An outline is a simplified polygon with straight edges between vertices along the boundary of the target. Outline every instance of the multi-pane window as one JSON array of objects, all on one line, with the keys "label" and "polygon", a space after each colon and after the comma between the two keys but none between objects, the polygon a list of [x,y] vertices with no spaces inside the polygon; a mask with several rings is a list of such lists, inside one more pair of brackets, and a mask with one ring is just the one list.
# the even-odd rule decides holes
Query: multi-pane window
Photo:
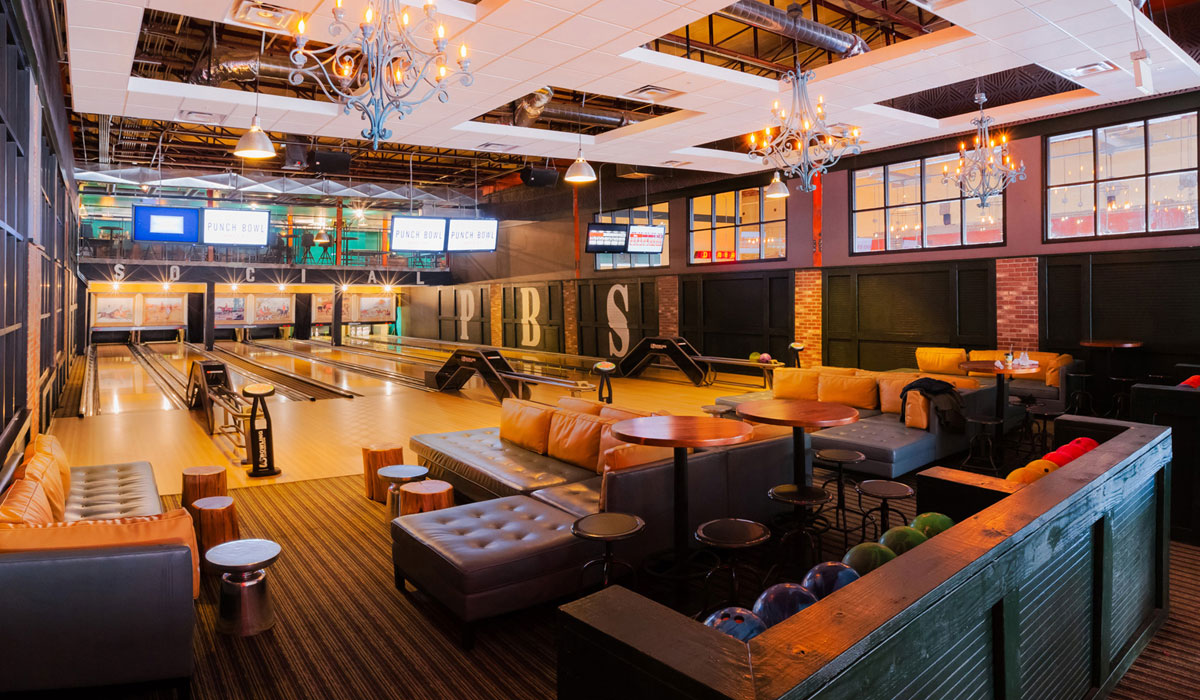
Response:
[{"label": "multi-pane window", "polygon": [[1197,111],[1169,116],[1114,125],[1049,137],[1047,141],[1047,238],[1056,240],[1098,236],[1131,235],[1197,229]]},{"label": "multi-pane window", "polygon": [[765,198],[761,186],[691,198],[690,203],[690,246],[691,264],[701,264],[786,258],[786,200],[782,198]]},{"label": "multi-pane window", "polygon": [[595,254],[595,270],[606,270],[667,266],[669,262],[669,206],[666,202],[632,208],[598,213],[594,220],[599,223],[614,223],[634,225],[650,225],[663,226],[665,231],[662,254],[643,253],[626,254]]},{"label": "multi-pane window", "polygon": [[997,244],[1004,242],[1003,195],[990,198],[986,207],[981,207],[979,198],[964,198],[955,184],[942,182],[944,169],[952,170],[958,165],[957,153],[857,170],[852,173],[853,198],[852,203],[853,253],[867,253],[915,249]]}]

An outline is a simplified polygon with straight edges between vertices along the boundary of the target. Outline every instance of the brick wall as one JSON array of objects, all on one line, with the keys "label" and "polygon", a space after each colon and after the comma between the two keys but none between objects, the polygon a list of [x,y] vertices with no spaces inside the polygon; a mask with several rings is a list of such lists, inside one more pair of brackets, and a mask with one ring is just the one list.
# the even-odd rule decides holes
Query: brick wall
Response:
[{"label": "brick wall", "polygon": [[[806,349],[800,354],[801,366],[805,367],[822,364],[822,274],[819,268],[795,271],[795,341],[805,343]],[[790,361],[790,357],[778,359],[785,362]]]},{"label": "brick wall", "polygon": [[578,288],[577,283],[571,279],[563,282],[562,294],[563,298],[564,349],[567,354],[579,354],[579,337]]},{"label": "brick wall", "polygon": [[45,259],[42,248],[29,242],[27,261],[27,325],[26,386],[27,406],[30,417],[30,438],[37,434],[39,426],[40,394],[39,389],[41,348],[41,304],[42,266]]},{"label": "brick wall", "polygon": [[1034,257],[996,259],[997,339],[997,349],[1038,350],[1039,332],[1038,258]]},{"label": "brick wall", "polygon": [[491,284],[489,291],[489,314],[490,332],[491,338],[489,343],[493,346],[498,347],[502,346],[503,342],[502,307],[502,286],[498,284]]},{"label": "brick wall", "polygon": [[679,335],[679,276],[669,275],[656,277],[656,295],[658,307],[658,335],[671,337]]}]

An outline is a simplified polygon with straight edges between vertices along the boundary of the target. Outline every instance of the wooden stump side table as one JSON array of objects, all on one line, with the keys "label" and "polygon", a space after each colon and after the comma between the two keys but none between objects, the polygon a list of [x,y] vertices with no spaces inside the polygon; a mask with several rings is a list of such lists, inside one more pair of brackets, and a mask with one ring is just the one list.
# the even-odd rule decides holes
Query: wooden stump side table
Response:
[{"label": "wooden stump side table", "polygon": [[239,526],[233,498],[228,496],[214,496],[197,500],[193,504],[197,515],[194,523],[196,530],[198,548],[202,556],[211,549],[221,544],[239,539]]},{"label": "wooden stump side table", "polygon": [[399,489],[400,494],[399,505],[399,516],[444,509],[454,505],[453,488],[450,483],[439,480],[425,480],[402,484]]},{"label": "wooden stump side table", "polygon": [[182,487],[181,504],[195,519],[197,514],[192,504],[199,499],[216,496],[227,496],[227,478],[225,468],[218,466],[200,466],[187,468],[182,471]]},{"label": "wooden stump side table", "polygon": [[364,471],[364,493],[366,497],[380,503],[387,503],[388,484],[377,476],[378,469],[391,465],[404,464],[404,451],[401,445],[370,445],[362,448],[362,455]]}]

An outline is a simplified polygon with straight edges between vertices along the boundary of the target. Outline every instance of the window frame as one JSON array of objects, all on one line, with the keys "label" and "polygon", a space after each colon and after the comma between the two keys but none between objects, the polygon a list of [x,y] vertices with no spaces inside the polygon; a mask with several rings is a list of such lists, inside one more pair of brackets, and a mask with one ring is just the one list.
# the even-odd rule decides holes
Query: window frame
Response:
[{"label": "window frame", "polygon": [[[893,205],[888,202],[889,187],[888,172],[890,167],[910,162],[915,159],[910,158],[848,170],[848,252],[851,257],[858,257],[963,250],[975,250],[1007,246],[1007,201],[1006,192],[999,193],[1000,204],[1003,217],[1000,240],[995,242],[971,244],[965,243],[967,221],[964,210],[967,204],[978,197],[965,197],[960,190],[957,197],[928,200],[925,195],[928,176],[926,169],[927,161],[951,156],[955,153],[920,155],[916,159],[920,165],[919,184],[919,199],[914,202]],[[960,244],[930,247],[925,244],[926,230],[925,212],[928,205],[955,201],[959,203],[960,221]],[[921,215],[921,244],[917,247],[893,249],[887,249],[888,232],[887,223],[889,210],[897,209],[916,205]],[[855,246],[856,238],[855,219],[857,213],[878,211],[883,213],[885,249],[874,251],[856,251]],[[860,171],[869,170],[880,167],[883,175],[882,186],[882,204],[877,207],[856,209],[855,174]]]},{"label": "window frame", "polygon": [[[1043,216],[1042,229],[1042,243],[1047,244],[1074,243],[1194,234],[1200,233],[1200,215],[1196,227],[1150,231],[1151,202],[1149,187],[1152,176],[1188,173],[1196,173],[1198,185],[1198,202],[1200,202],[1200,108],[1147,115],[1131,119],[1126,118],[1081,129],[1075,128],[1044,134],[1042,138],[1042,167],[1041,200]],[[1150,122],[1195,113],[1198,127],[1196,138],[1196,167],[1157,171],[1150,171]],[[1144,186],[1145,205],[1144,210],[1145,230],[1141,232],[1114,234],[1099,234],[1099,194],[1101,184],[1140,178]],[[1100,131],[1111,127],[1140,122],[1143,132],[1143,171],[1140,175],[1099,178],[1099,159],[1098,136]],[[1054,238],[1050,236],[1049,192],[1053,187],[1092,186],[1093,202],[1093,232],[1088,235]],[[1053,185],[1049,184],[1050,152],[1050,141],[1057,137],[1090,131],[1092,143],[1092,175],[1090,179]]]},{"label": "window frame", "polygon": [[[788,232],[788,208],[785,199],[782,205],[783,218],[766,220],[766,185],[750,185],[729,190],[723,190],[687,197],[687,265],[701,267],[734,265],[738,264],[749,265],[786,261],[789,255]],[[717,197],[726,194],[734,194],[734,211],[740,213],[740,203],[741,192],[753,189],[758,190],[758,221],[717,226]],[[753,259],[738,259],[739,229],[743,226],[756,226],[758,230],[758,257]],[[770,224],[783,224],[783,244],[781,256],[765,257],[767,246],[766,227]],[[717,231],[732,230],[735,256],[732,260],[716,261],[715,256],[717,248]],[[713,224],[710,228],[700,229],[694,228],[694,201],[701,198],[710,198],[710,217]],[[696,261],[695,256],[695,237],[698,232],[708,232],[710,249],[715,258],[706,261]]]},{"label": "window frame", "polygon": [[[666,205],[666,219],[663,252],[659,254],[659,264],[633,265],[633,256],[645,256],[648,260],[652,253],[600,253],[592,254],[593,260],[593,272],[625,272],[643,270],[668,268],[670,255],[669,249],[671,232],[670,228],[670,200],[662,200],[645,204],[632,206],[621,209],[613,209],[595,212],[591,220],[595,223],[612,223],[611,219],[615,214],[626,213],[632,221],[632,212],[646,208],[648,215],[647,219],[653,226],[655,206]],[[623,255],[631,258],[628,265],[618,266],[614,263],[607,267],[600,267],[601,256],[606,256],[611,259],[618,255]],[[610,221],[603,221],[601,217],[608,217]]]}]

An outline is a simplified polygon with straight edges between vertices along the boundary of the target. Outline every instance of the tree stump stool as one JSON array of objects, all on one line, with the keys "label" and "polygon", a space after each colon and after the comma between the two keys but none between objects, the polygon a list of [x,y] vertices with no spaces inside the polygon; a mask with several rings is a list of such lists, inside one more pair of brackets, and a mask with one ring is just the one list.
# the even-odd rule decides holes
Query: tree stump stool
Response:
[{"label": "tree stump stool", "polygon": [[417,482],[407,483],[400,486],[400,505],[399,512],[401,516],[417,513],[433,511],[454,506],[453,489],[450,483],[438,480],[425,480]]},{"label": "tree stump stool", "polygon": [[239,539],[239,527],[233,498],[228,496],[214,496],[197,500],[193,504],[197,514],[195,523],[197,534],[197,544],[201,556],[217,545]]},{"label": "tree stump stool", "polygon": [[362,448],[362,454],[364,470],[364,493],[368,499],[381,503],[386,503],[388,483],[378,477],[377,473],[380,468],[392,465],[404,464],[404,456],[403,447],[398,445],[373,445]]},{"label": "tree stump stool", "polygon": [[209,497],[227,495],[227,478],[225,468],[217,466],[188,467],[182,471],[182,487],[181,504],[190,513],[194,520],[198,516],[192,504],[197,500]]}]

